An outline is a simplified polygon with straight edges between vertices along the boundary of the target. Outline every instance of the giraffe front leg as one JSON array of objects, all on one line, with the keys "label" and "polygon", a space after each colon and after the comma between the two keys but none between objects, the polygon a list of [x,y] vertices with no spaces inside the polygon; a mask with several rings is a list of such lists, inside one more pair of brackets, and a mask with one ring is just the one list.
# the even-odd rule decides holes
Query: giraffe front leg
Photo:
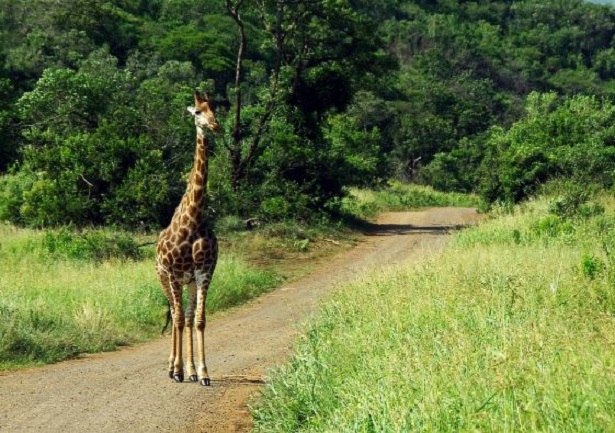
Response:
[{"label": "giraffe front leg", "polygon": [[186,359],[185,363],[186,373],[190,381],[195,382],[197,381],[197,375],[195,365],[193,358],[193,331],[194,329],[193,322],[189,324],[187,321],[186,326]]},{"label": "giraffe front leg", "polygon": [[196,301],[196,285],[192,283],[188,285],[188,305],[186,309],[185,327],[186,331],[186,362],[185,360],[186,372],[190,381],[195,382],[198,380],[197,374],[194,362],[193,349],[194,320]]},{"label": "giraffe front leg", "polygon": [[174,349],[175,355],[173,365],[173,379],[177,382],[183,382],[184,378],[183,364],[182,343],[184,325],[184,321],[183,314],[176,313],[177,318],[177,324],[174,324],[173,338],[174,342]]}]

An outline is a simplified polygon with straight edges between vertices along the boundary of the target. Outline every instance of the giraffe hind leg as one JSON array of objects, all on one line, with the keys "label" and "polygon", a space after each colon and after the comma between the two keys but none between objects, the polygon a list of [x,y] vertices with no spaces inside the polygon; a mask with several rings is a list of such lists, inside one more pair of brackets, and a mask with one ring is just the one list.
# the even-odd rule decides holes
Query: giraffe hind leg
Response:
[{"label": "giraffe hind leg", "polygon": [[185,316],[182,303],[182,285],[171,276],[168,283],[172,306],[172,318],[173,325],[171,349],[171,355],[169,359],[169,375],[177,382],[183,382],[184,378],[183,361],[183,349],[182,345],[183,333],[185,325]]}]

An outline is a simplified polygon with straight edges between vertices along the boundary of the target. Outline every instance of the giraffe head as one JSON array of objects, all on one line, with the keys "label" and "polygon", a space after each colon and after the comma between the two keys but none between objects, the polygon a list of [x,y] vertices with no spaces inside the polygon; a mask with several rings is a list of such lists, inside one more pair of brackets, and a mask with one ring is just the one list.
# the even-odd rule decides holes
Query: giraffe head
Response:
[{"label": "giraffe head", "polygon": [[194,95],[195,103],[194,107],[188,107],[187,110],[195,117],[195,125],[201,130],[207,128],[215,132],[220,128],[216,120],[214,114],[210,106],[210,100],[207,92],[201,92],[196,88]]}]

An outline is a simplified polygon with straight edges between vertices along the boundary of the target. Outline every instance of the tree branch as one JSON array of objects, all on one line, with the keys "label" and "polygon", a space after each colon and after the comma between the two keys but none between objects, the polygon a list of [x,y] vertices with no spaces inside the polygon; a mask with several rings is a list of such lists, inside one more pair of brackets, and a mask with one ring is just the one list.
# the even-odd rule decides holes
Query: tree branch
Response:
[{"label": "tree branch", "polygon": [[230,152],[231,162],[233,170],[232,185],[233,190],[237,190],[239,178],[234,174],[240,169],[241,161],[241,119],[242,97],[241,83],[242,81],[242,69],[243,59],[245,55],[246,47],[246,38],[245,29],[241,18],[239,12],[244,0],[237,0],[233,5],[230,0],[226,0],[226,6],[229,14],[238,26],[240,41],[236,62],[235,77],[235,105],[234,122],[232,134],[232,143],[230,147]]}]

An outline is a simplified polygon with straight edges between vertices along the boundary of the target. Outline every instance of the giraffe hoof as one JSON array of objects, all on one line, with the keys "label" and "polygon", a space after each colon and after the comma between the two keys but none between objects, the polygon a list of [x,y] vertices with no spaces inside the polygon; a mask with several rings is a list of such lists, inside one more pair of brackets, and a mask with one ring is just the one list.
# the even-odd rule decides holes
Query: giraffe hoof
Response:
[{"label": "giraffe hoof", "polygon": [[198,380],[198,378],[196,374],[194,374],[190,376],[189,379],[192,382],[197,382]]},{"label": "giraffe hoof", "polygon": [[174,375],[173,378],[176,383],[182,383],[184,379],[183,374],[180,374],[178,373]]},{"label": "giraffe hoof", "polygon": [[174,377],[173,371],[170,371],[168,372],[169,378],[173,379]]},{"label": "giraffe hoof", "polygon": [[200,380],[200,384],[203,386],[211,386],[211,382],[209,377],[208,377]]}]

